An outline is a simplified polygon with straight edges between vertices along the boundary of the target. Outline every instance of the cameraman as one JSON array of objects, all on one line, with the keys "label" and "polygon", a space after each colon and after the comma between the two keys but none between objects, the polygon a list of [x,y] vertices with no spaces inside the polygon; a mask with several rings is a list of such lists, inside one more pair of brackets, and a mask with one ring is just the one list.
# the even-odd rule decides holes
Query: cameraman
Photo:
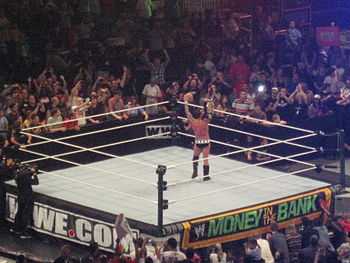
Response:
[{"label": "cameraman", "polygon": [[18,192],[18,207],[17,212],[15,218],[15,222],[13,231],[17,234],[23,239],[32,237],[27,233],[27,226],[31,223],[33,216],[33,205],[34,205],[32,185],[39,185],[38,175],[38,170],[36,166],[19,164],[16,168],[15,174],[15,178],[17,186]]},{"label": "cameraman", "polygon": [[5,222],[6,216],[6,193],[5,182],[14,179],[15,173],[15,163],[13,154],[11,154],[11,152],[5,149],[7,148],[3,149],[3,159],[0,163],[0,225]]}]

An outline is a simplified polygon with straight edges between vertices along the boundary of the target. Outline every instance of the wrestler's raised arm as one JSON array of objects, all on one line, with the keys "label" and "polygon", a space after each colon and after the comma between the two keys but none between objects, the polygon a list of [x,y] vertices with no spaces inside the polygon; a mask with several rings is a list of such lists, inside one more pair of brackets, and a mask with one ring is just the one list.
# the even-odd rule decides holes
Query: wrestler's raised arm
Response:
[{"label": "wrestler's raised arm", "polygon": [[190,122],[193,121],[193,117],[191,113],[190,112],[188,103],[193,101],[193,96],[191,92],[184,94],[184,98],[185,106],[184,104],[185,109],[185,113],[187,118]]}]

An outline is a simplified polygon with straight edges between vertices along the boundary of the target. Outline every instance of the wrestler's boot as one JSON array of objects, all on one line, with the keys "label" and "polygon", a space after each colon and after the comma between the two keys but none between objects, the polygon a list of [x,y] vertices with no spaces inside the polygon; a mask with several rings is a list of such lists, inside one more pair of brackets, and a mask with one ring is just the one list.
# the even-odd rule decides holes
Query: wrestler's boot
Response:
[{"label": "wrestler's boot", "polygon": [[198,161],[199,157],[193,157],[193,162],[194,160],[193,165],[193,172],[192,177],[193,179],[197,177],[198,177]]},{"label": "wrestler's boot", "polygon": [[203,181],[207,181],[211,179],[209,175],[209,165],[204,165],[203,168]]}]

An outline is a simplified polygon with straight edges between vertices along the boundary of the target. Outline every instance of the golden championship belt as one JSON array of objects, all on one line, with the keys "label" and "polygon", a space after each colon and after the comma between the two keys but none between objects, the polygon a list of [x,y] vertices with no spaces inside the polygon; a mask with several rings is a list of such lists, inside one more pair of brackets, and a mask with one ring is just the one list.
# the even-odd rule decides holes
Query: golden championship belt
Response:
[{"label": "golden championship belt", "polygon": [[211,99],[206,102],[207,112],[208,114],[212,114],[214,111],[214,101]]}]

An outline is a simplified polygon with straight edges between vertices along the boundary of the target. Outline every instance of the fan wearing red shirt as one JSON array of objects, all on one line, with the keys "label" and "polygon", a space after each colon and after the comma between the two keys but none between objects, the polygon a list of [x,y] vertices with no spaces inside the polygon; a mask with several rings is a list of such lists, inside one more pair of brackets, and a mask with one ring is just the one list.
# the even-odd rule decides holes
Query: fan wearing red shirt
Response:
[{"label": "fan wearing red shirt", "polygon": [[188,102],[193,101],[193,97],[192,93],[188,93],[184,96],[185,104],[185,111],[189,124],[192,129],[195,136],[195,141],[193,151],[193,171],[192,178],[198,177],[198,162],[200,154],[203,154],[204,161],[203,164],[203,180],[205,181],[210,180],[209,171],[209,163],[208,159],[210,151],[209,125],[212,117],[213,105],[207,101],[204,107],[204,112],[196,108],[192,113],[190,112]]},{"label": "fan wearing red shirt", "polygon": [[233,85],[234,89],[240,89],[234,92],[238,95],[241,90],[243,85],[249,82],[250,73],[250,69],[248,65],[245,62],[243,56],[239,55],[241,56],[238,56],[237,61],[233,63],[230,67],[229,71],[230,77],[233,81],[234,83]]}]

